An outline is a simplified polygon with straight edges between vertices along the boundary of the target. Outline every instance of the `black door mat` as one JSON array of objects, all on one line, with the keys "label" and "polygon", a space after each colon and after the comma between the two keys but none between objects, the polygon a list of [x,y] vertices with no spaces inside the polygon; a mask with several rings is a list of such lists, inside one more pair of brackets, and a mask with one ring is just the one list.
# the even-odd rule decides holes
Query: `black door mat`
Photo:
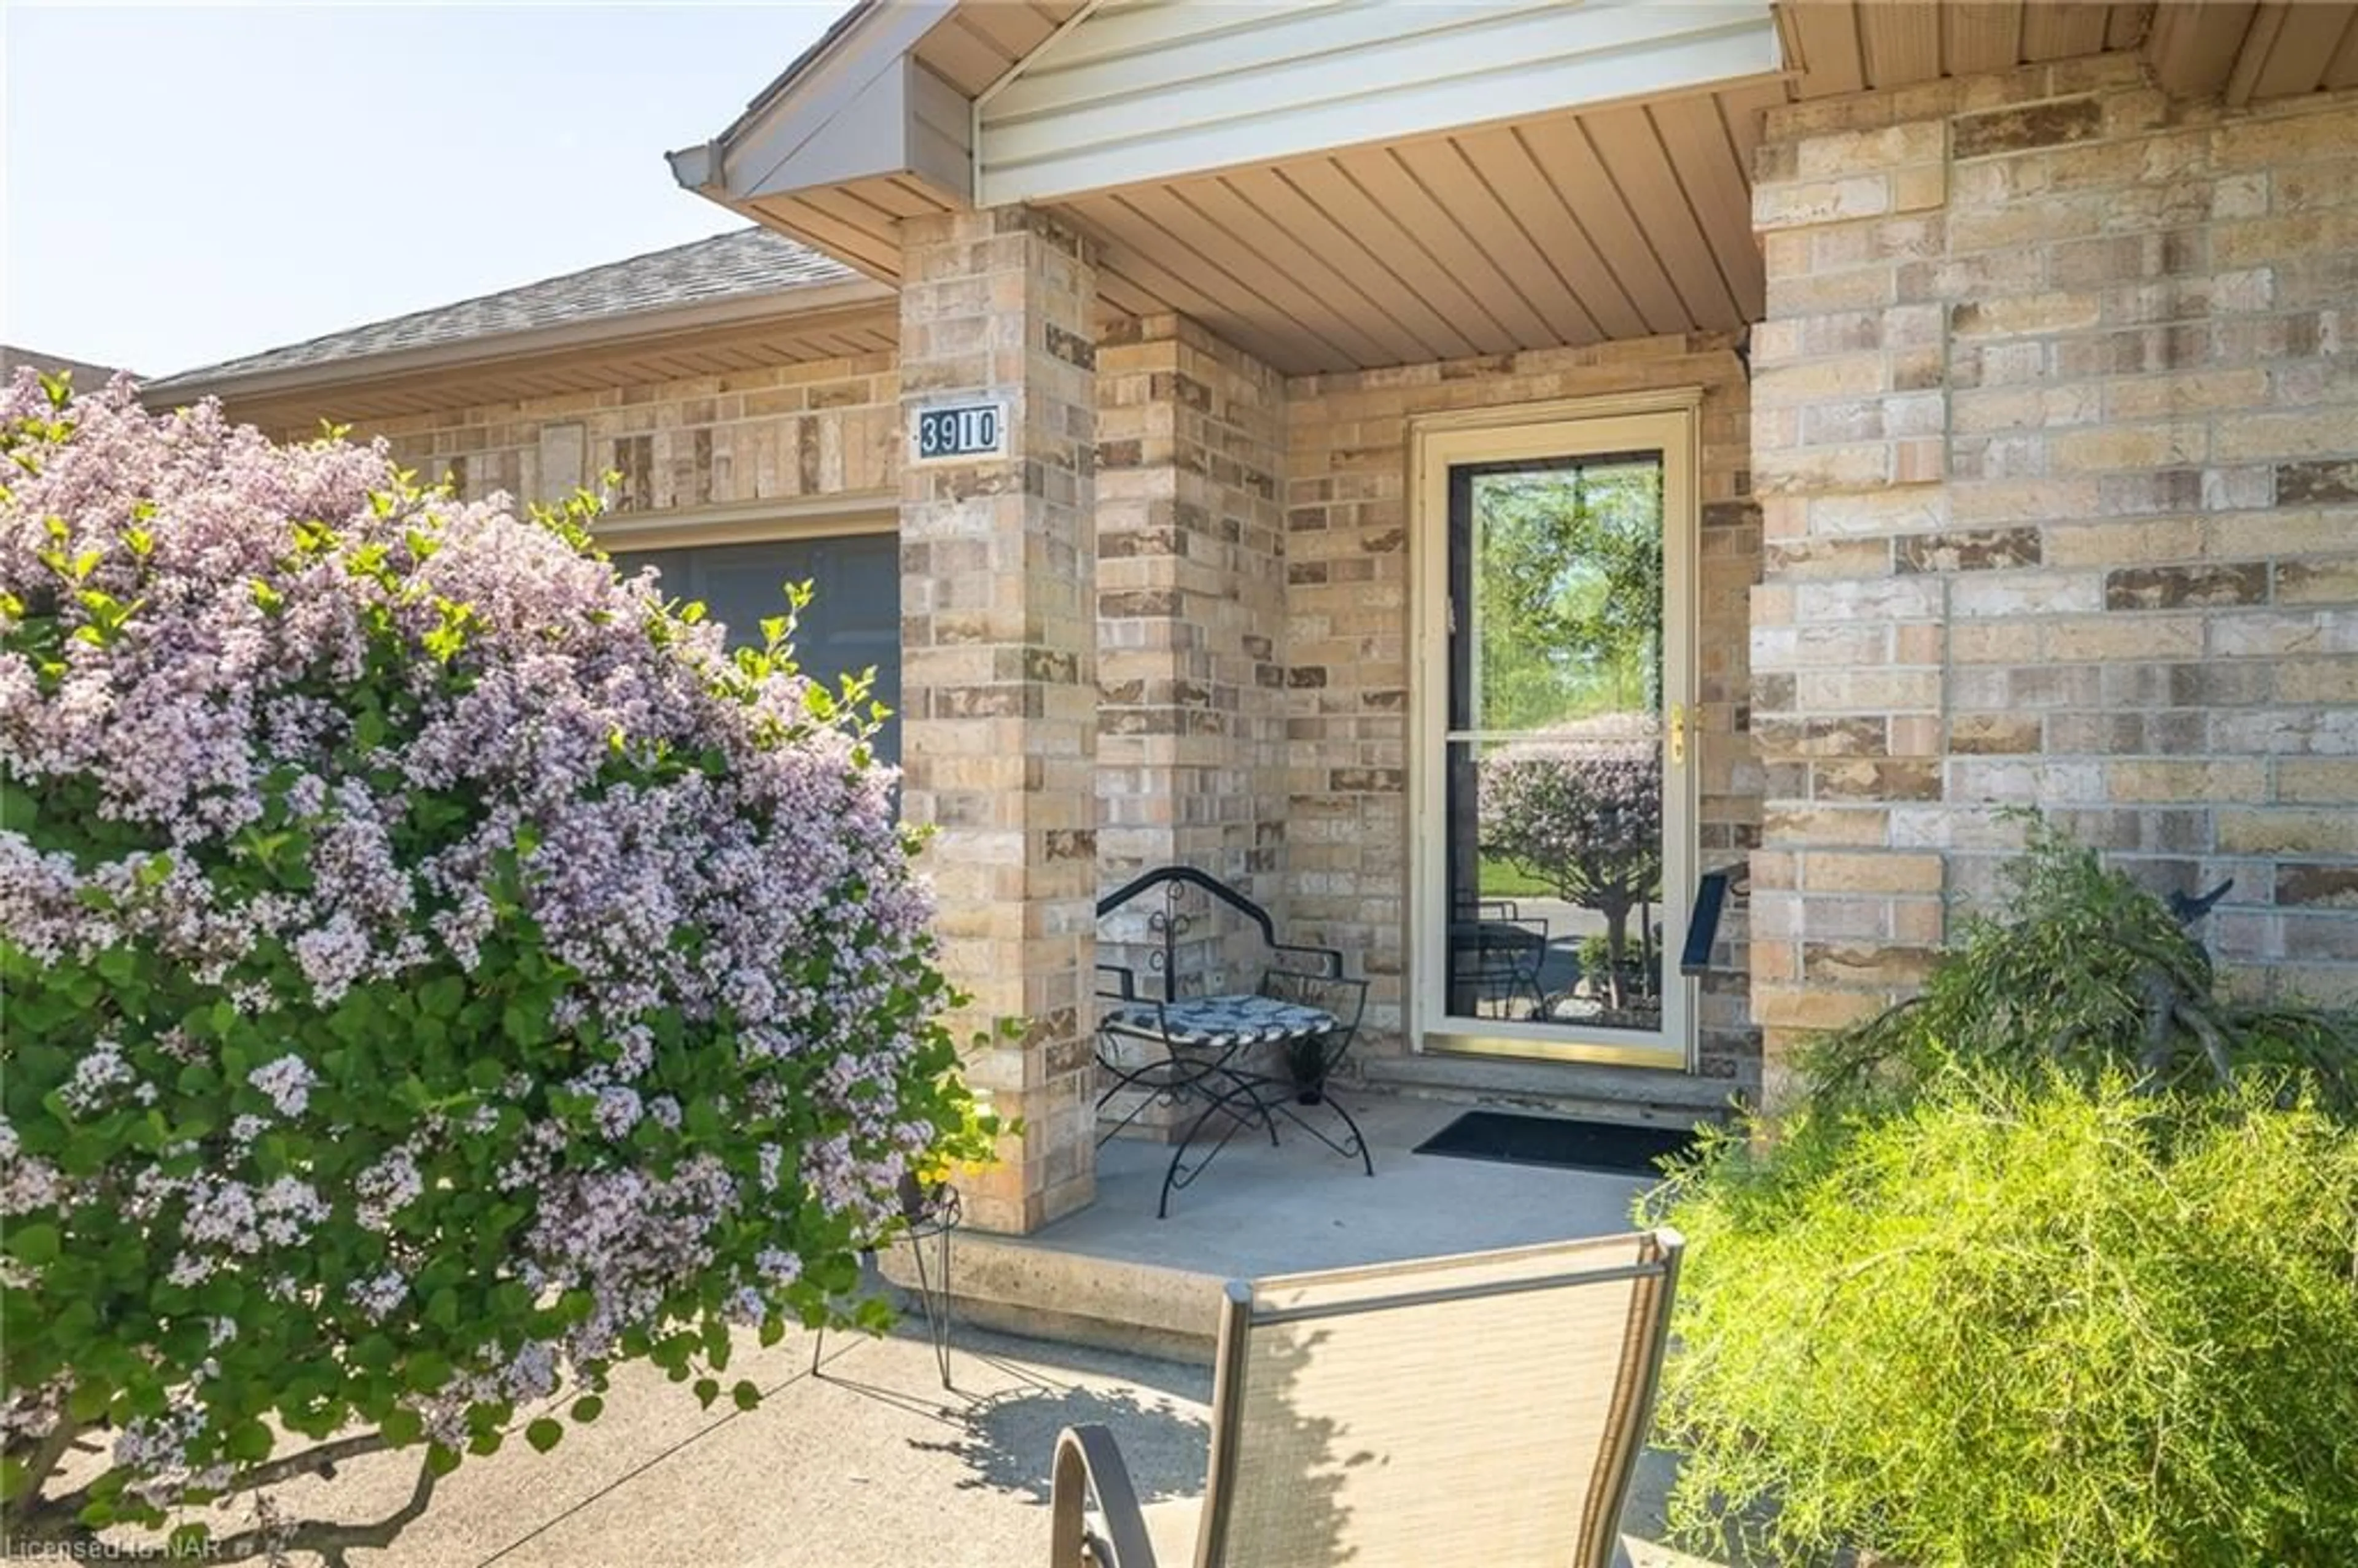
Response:
[{"label": "black door mat", "polygon": [[1660,1176],[1658,1158],[1683,1152],[1693,1145],[1693,1134],[1685,1130],[1476,1109],[1460,1116],[1416,1148],[1414,1152],[1648,1177]]}]

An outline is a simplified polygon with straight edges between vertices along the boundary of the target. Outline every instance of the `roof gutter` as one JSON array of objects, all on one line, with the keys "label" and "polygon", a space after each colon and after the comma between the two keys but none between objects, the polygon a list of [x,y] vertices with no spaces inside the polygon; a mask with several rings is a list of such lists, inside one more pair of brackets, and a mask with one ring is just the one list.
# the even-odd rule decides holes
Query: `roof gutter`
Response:
[{"label": "roof gutter", "polygon": [[349,384],[456,370],[519,357],[577,351],[624,351],[687,332],[817,314],[893,299],[897,292],[889,285],[864,277],[752,295],[739,295],[675,306],[662,306],[582,321],[489,334],[412,349],[341,358],[258,373],[213,376],[189,373],[148,383],[140,390],[148,400],[184,404],[210,395],[251,399],[311,392]]},{"label": "roof gutter", "polygon": [[717,140],[665,154],[676,181],[686,189],[726,203],[726,193],[719,188],[719,174],[722,165],[722,144]]}]

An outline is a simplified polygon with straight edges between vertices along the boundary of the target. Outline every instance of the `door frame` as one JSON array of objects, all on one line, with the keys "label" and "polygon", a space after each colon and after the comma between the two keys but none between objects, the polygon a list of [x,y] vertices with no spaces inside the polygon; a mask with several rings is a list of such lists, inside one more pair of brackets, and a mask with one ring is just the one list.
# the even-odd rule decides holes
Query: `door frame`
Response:
[{"label": "door frame", "polygon": [[[1695,729],[1700,511],[1700,385],[1645,393],[1497,406],[1421,416],[1410,420],[1411,656],[1408,792],[1406,1012],[1412,1048],[1418,1053],[1495,1055],[1693,1071],[1696,1058],[1696,981],[1674,972],[1699,858]],[[1450,472],[1459,465],[1632,451],[1659,449],[1663,461],[1665,774],[1662,1026],[1658,1037],[1631,1039],[1628,1032],[1452,1018],[1447,1012],[1446,741],[1448,716]],[[1672,754],[1669,718],[1674,705],[1684,719],[1684,760]]]}]

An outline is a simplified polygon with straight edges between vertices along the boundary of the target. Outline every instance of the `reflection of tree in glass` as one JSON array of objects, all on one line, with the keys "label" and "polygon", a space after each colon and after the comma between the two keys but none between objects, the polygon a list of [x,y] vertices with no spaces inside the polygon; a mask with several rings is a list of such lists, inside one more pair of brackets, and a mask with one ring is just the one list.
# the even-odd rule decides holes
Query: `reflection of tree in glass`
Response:
[{"label": "reflection of tree in glass", "polygon": [[1473,492],[1481,545],[1476,554],[1482,728],[1528,730],[1566,718],[1660,706],[1663,569],[1660,465],[1651,461],[1481,476]]},{"label": "reflection of tree in glass", "polygon": [[1628,916],[1639,904],[1660,898],[1661,874],[1662,784],[1660,744],[1650,719],[1634,715],[1593,720],[1500,747],[1480,762],[1478,817],[1481,852],[1500,857],[1548,884],[1568,902],[1599,912],[1606,921],[1609,1003],[1617,1011],[1628,1005],[1625,975]]}]

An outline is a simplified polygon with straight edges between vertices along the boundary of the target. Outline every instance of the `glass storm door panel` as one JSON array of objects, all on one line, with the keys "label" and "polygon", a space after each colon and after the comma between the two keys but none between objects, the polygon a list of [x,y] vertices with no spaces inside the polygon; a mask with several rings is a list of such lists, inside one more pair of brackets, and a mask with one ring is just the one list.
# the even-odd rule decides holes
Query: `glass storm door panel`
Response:
[{"label": "glass storm door panel", "polygon": [[1429,493],[1440,504],[1438,622],[1427,638],[1421,978],[1422,1040],[1427,1048],[1680,1065],[1689,1058],[1689,987],[1677,974],[1693,863],[1687,749],[1692,665],[1688,600],[1692,448],[1686,415],[1590,420],[1435,438]]}]

